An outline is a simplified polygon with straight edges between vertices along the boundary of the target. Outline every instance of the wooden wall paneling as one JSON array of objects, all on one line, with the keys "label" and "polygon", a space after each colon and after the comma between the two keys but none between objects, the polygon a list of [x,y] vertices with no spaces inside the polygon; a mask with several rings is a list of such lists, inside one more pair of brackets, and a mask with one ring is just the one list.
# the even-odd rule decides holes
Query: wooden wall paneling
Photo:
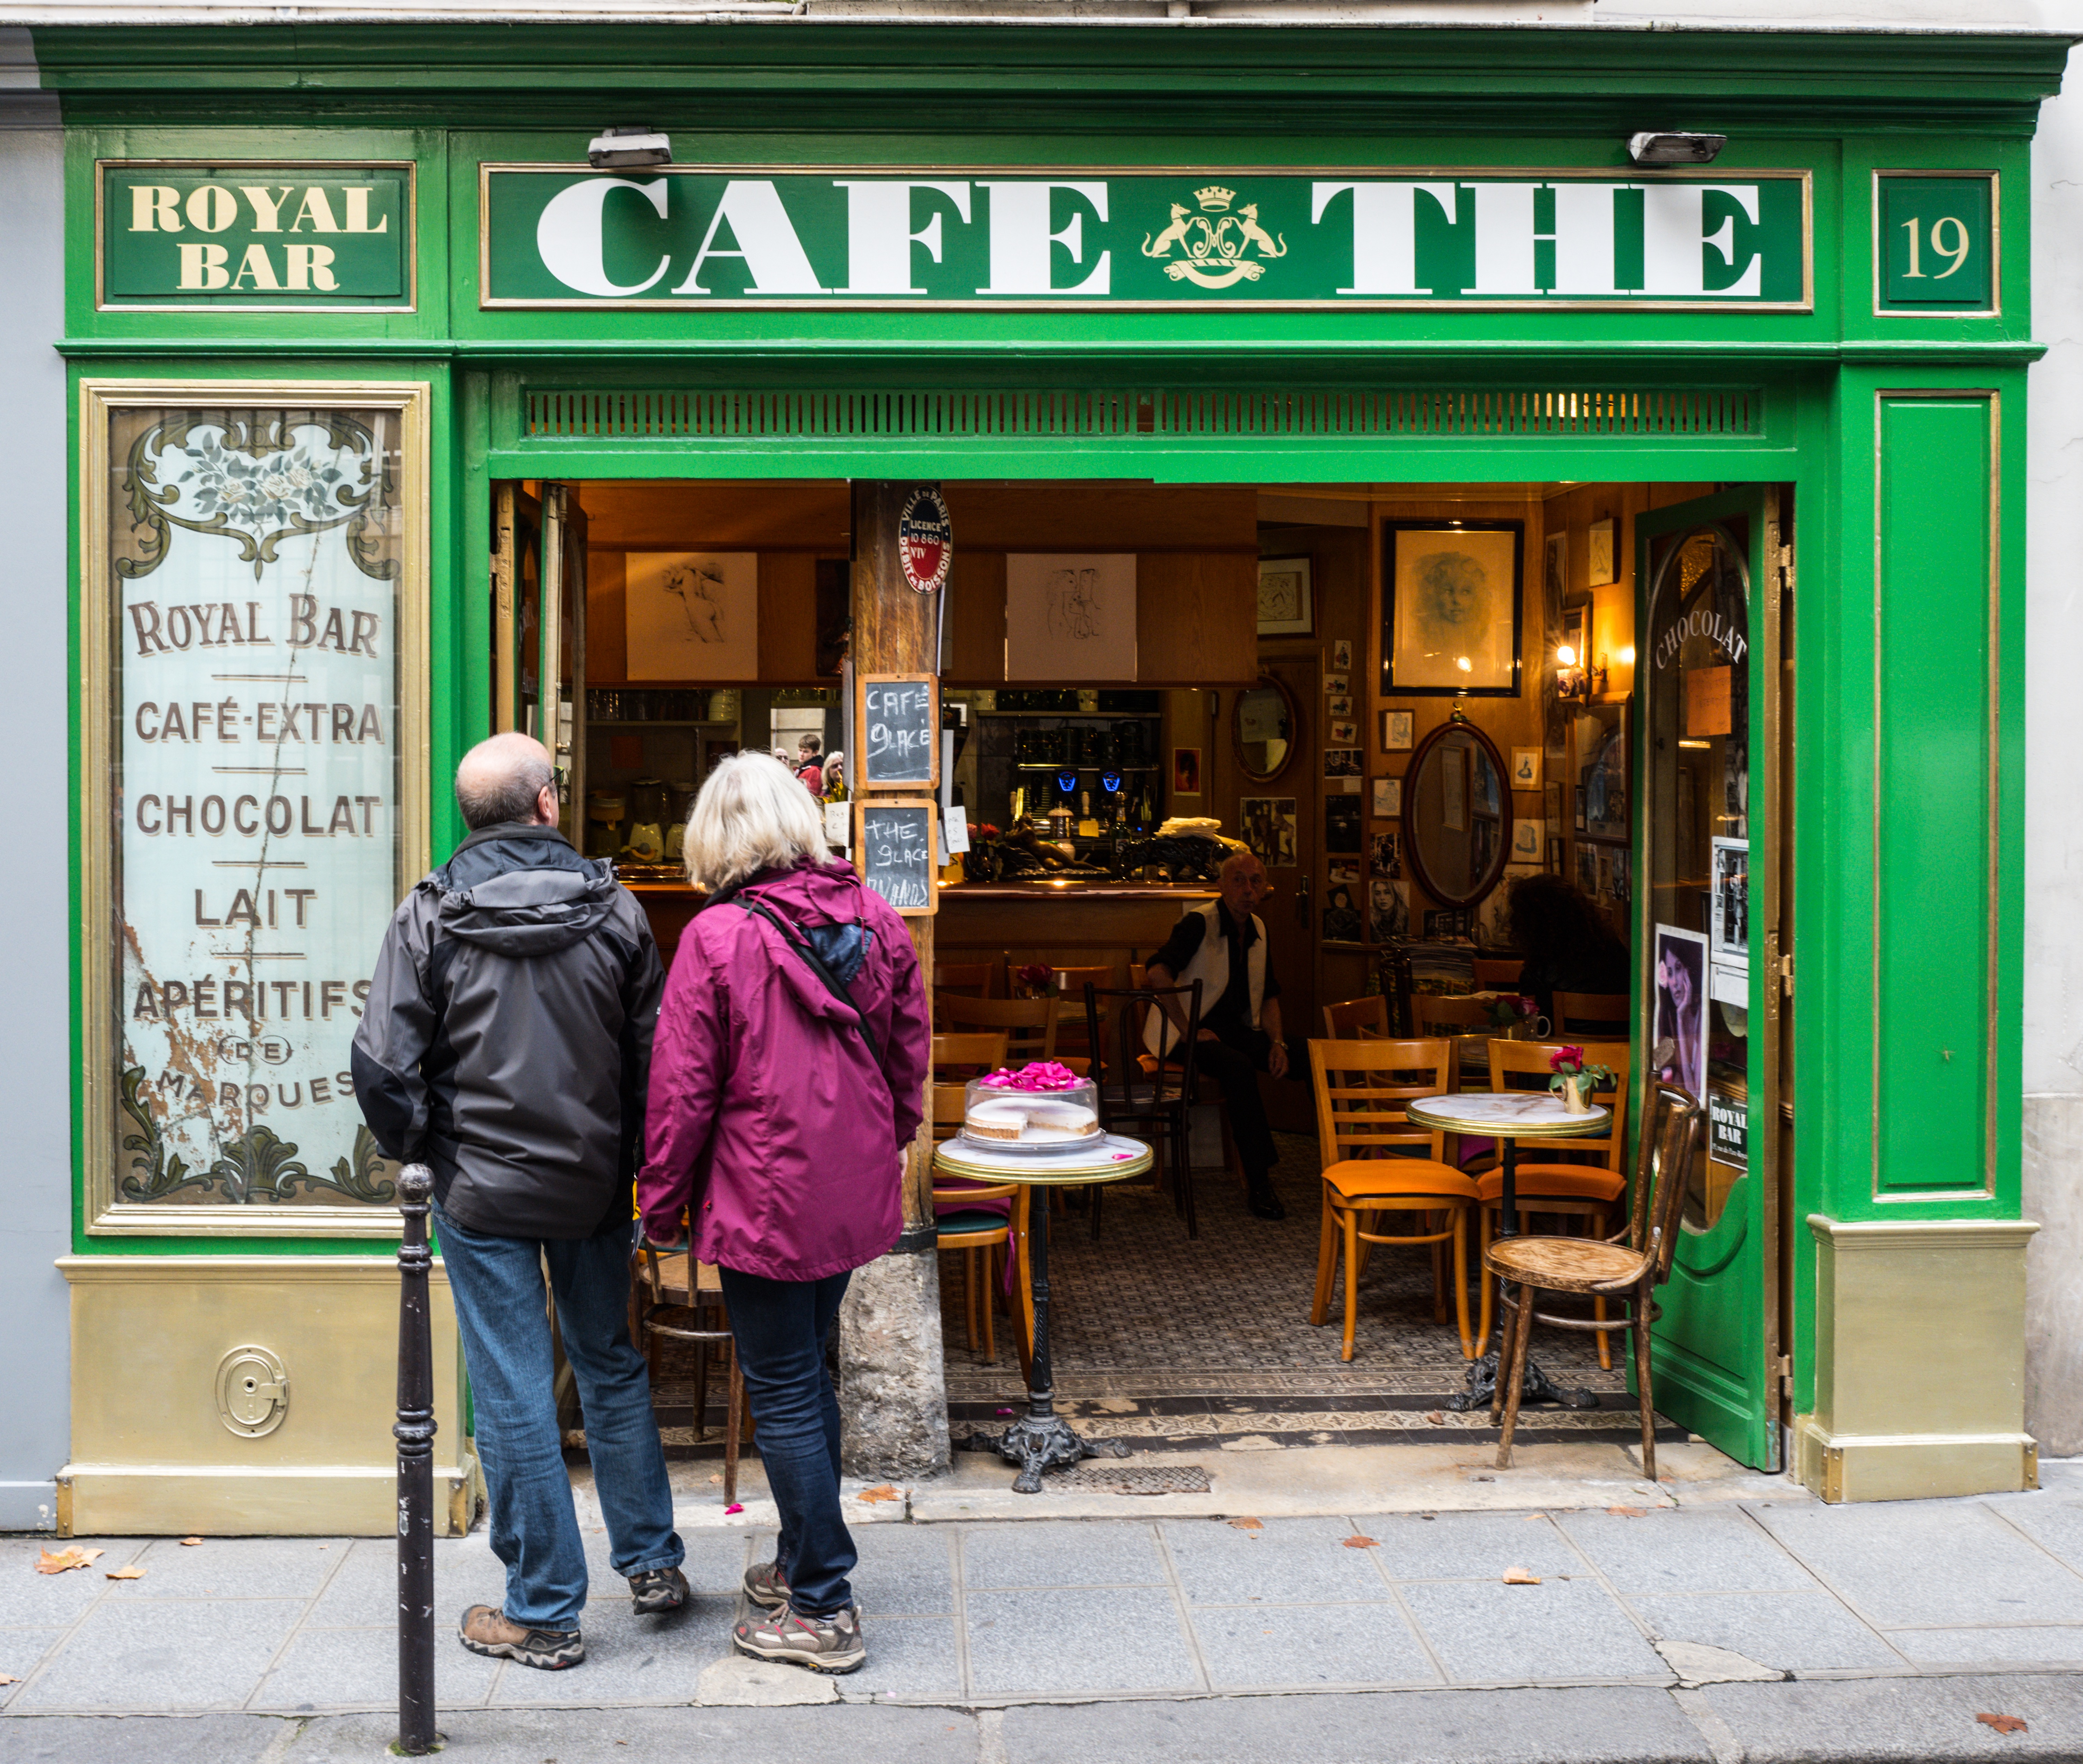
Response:
[{"label": "wooden wall paneling", "polygon": [[944,484],[958,559],[965,549],[1009,551],[1234,551],[1250,554],[1256,552],[1256,493],[1249,489],[1183,485],[1143,485],[1099,483],[1012,484]]},{"label": "wooden wall paneling", "polygon": [[758,583],[759,680],[763,683],[810,685],[826,683],[816,675],[816,556],[813,552],[763,551],[759,553]]},{"label": "wooden wall paneling", "polygon": [[587,561],[587,681],[589,685],[619,685],[627,681],[626,577],[625,554],[622,550],[589,549]]},{"label": "wooden wall paneling", "polygon": [[843,555],[848,551],[848,492],[844,482],[771,483],[691,479],[651,483],[594,480],[585,484],[584,500],[592,522],[591,542],[602,549],[647,551],[709,550],[801,550]]},{"label": "wooden wall paneling", "polygon": [[947,643],[946,684],[963,687],[995,687],[1004,681],[1005,641],[1005,553],[965,548],[957,539],[947,588],[947,615],[952,622]]},{"label": "wooden wall paneling", "polygon": [[1146,685],[1245,684],[1257,679],[1257,554],[1143,552],[1138,562],[1138,682]]}]

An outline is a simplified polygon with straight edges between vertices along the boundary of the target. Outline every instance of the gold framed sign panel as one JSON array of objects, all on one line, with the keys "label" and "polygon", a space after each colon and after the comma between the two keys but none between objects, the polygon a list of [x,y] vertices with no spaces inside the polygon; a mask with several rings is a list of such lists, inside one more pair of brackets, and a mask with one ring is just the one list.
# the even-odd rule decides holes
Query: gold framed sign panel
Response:
[{"label": "gold framed sign panel", "polygon": [[[1454,166],[1100,166],[970,164],[947,167],[684,163],[606,174],[581,162],[480,161],[477,214],[478,308],[481,311],[950,310],[1162,311],[1728,311],[1752,313],[1805,313],[1815,311],[1812,169],[1785,166],[1665,170],[1650,176],[1601,167]],[[823,290],[816,298],[797,293],[661,297],[655,286],[670,286],[684,264],[659,263],[646,281],[617,284],[607,273],[597,231],[582,252],[594,294],[493,292],[514,261],[509,233],[494,240],[505,210],[494,192],[495,180],[551,176],[652,187],[660,193],[687,179],[902,183],[919,188],[945,188],[949,181],[1007,180],[1065,188],[1102,188],[1113,181],[1177,184],[1172,224],[1211,223],[1191,280],[1203,290],[1232,286],[1238,274],[1256,281],[1291,249],[1289,239],[1254,231],[1230,238],[1221,229],[1250,212],[1230,205],[1256,192],[1229,187],[1266,180],[1502,181],[1529,180],[1556,185],[1603,183],[1631,190],[1684,184],[1785,183],[1798,188],[1798,292],[1758,299],[1620,293],[1575,296],[1476,294],[1453,299],[1420,294],[1352,293],[1342,298],[1080,298],[1067,289],[986,298],[916,298],[917,291],[861,293],[851,287]],[[1160,232],[1121,241],[1124,260],[1169,256]],[[938,222],[914,237],[938,264],[953,247]],[[722,244],[713,224],[697,258],[744,255]],[[544,216],[532,214],[521,229],[540,248]],[[570,221],[598,228],[602,209],[594,202]],[[663,193],[645,197],[662,218],[669,205]],[[561,218],[548,233],[561,239],[571,231]],[[1073,273],[1083,275],[1090,266],[1081,256]],[[1210,209],[1198,217],[1185,212],[1191,205]]]},{"label": "gold framed sign panel", "polygon": [[[1870,176],[1870,203],[1872,238],[1871,266],[1871,311],[1876,318],[1921,317],[1994,319],[2002,315],[2001,175],[1994,167],[1965,168],[1876,167]],[[1946,180],[1986,184],[1988,194],[1988,296],[1985,303],[1963,308],[1937,307],[1924,311],[1891,304],[1885,298],[1887,250],[1883,237],[1883,192],[1891,180],[1916,182]]]},{"label": "gold framed sign panel", "polygon": [[88,380],[79,383],[82,569],[78,680],[84,1208],[90,1236],[395,1237],[394,1176],[361,1123],[345,1055],[376,950],[395,903],[429,867],[429,387],[426,382]]},{"label": "gold framed sign panel", "polygon": [[[93,180],[95,308],[102,312],[175,312],[196,310],[196,298],[109,298],[108,186],[112,175],[136,173],[249,175],[264,180],[250,190],[241,185],[224,218],[205,209],[198,229],[180,205],[162,209],[146,231],[175,233],[192,251],[209,247],[214,234],[271,249],[279,242],[285,248],[280,274],[269,271],[287,291],[303,288],[306,297],[273,301],[239,299],[233,310],[242,312],[337,311],[409,312],[417,311],[417,164],[411,160],[299,161],[171,158],[97,160]],[[339,298],[324,298],[327,269],[342,238],[342,219],[353,234],[370,232],[324,194],[348,188],[340,181],[366,171],[396,176],[402,185],[404,211],[396,250],[403,294],[396,299],[355,298],[352,271]],[[234,280],[234,253],[228,247],[205,276],[217,288],[199,287],[197,292],[220,291]],[[264,180],[272,175],[310,181],[302,193],[308,203],[311,187],[320,191],[319,211],[307,216],[298,213],[297,183],[272,186]],[[286,254],[291,245],[306,254],[294,260]],[[190,260],[183,268],[192,273],[204,267]],[[323,258],[310,256],[312,245],[328,253]],[[315,223],[308,231],[299,222],[306,217]]]}]

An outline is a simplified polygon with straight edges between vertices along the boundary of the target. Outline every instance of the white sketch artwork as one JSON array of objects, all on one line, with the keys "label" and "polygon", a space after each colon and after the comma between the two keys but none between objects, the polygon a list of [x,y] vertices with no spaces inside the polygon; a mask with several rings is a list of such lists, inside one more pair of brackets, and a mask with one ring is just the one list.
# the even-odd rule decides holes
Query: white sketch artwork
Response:
[{"label": "white sketch artwork", "polygon": [[1006,646],[1008,679],[1105,681],[1134,679],[1136,670],[1136,558],[1134,553],[1068,555],[1012,553],[1007,556]]},{"label": "white sketch artwork", "polygon": [[628,678],[633,680],[751,681],[758,678],[758,554],[754,552],[632,552],[626,554],[625,624]]}]

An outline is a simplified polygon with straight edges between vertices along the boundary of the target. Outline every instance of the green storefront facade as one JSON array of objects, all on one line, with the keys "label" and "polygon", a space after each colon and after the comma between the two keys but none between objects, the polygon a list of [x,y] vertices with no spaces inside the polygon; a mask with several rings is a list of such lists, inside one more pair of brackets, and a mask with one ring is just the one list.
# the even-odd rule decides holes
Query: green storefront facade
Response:
[{"label": "green storefront facade", "polygon": [[[1663,537],[1716,527],[1743,559],[1754,858],[1747,1174],[1681,1250],[1657,1350],[1659,1406],[1729,1453],[1844,1500],[2030,1487],[2019,1144],[2024,420],[2032,343],[2026,154],[2068,49],[2058,37],[1658,31],[777,24],[37,30],[38,66],[64,102],[68,147],[66,355],[74,377],[74,1446],[61,1522],[77,1529],[387,1529],[392,1209],[336,1070],[365,963],[397,891],[460,835],[443,780],[496,716],[494,487],[504,480],[890,479],[1278,484],[1639,482],[1715,487],[1636,533],[1646,585]],[[670,134],[673,167],[589,171],[588,139],[631,121]],[[1627,137],[1662,127],[1726,135],[1711,165],[1637,167]],[[459,1376],[444,1381],[439,1465],[459,1517],[471,1478]],[[315,941],[264,971],[260,941],[308,923]],[[1637,799],[1634,863],[1654,865],[1648,790]],[[1648,697],[1636,713],[1638,768],[1659,725]],[[1640,589],[1644,655],[1668,621]]]}]

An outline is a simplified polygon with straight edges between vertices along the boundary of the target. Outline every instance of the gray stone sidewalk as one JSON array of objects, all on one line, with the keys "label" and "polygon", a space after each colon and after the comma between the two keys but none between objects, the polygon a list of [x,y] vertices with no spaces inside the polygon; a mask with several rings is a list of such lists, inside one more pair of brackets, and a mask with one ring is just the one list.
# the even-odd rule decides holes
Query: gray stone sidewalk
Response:
[{"label": "gray stone sidewalk", "polygon": [[[985,1763],[1141,1758],[1931,1758],[2009,1754],[2083,1758],[2083,1465],[2050,1465],[2037,1494],[1830,1508],[1800,1495],[1693,1507],[1225,1520],[1202,1517],[866,1525],[857,1529],[869,1664],[838,1681],[733,1659],[727,1648],[742,1569],[771,1545],[763,1531],[688,1530],[695,1608],[672,1619],[636,1619],[597,1530],[585,1665],[545,1675],[463,1653],[446,1628],[463,1604],[499,1598],[501,1572],[481,1534],[438,1545],[442,1720],[458,1753],[564,1763],[729,1733],[810,1758],[887,1747]],[[0,1539],[0,1758],[110,1756],[116,1745],[150,1758],[365,1758],[379,1755],[394,1698],[393,1546],[370,1539],[109,1540],[91,1569],[40,1577],[29,1566],[46,1539]],[[2017,1715],[2026,1729],[2003,1733],[1975,1715]],[[112,1582],[106,1572],[129,1563],[143,1577]]]}]

